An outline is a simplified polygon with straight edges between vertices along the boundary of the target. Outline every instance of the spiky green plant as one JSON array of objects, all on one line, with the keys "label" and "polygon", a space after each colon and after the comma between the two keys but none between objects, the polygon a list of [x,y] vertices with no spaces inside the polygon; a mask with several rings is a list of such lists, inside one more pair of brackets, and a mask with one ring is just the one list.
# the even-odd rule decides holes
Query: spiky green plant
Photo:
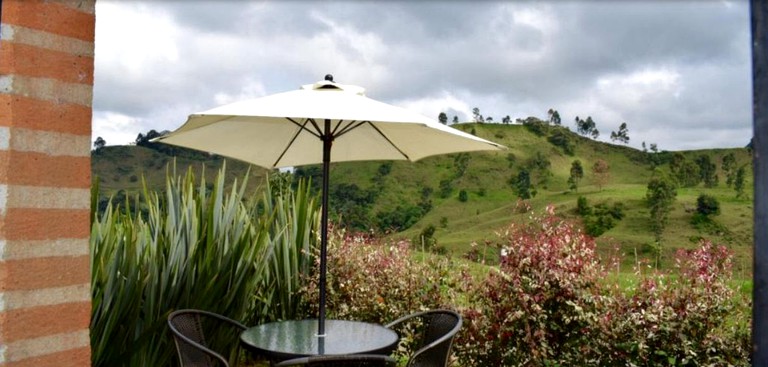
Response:
[{"label": "spiky green plant", "polygon": [[[290,192],[275,196],[268,189],[260,200],[245,197],[247,174],[240,186],[236,180],[225,194],[224,167],[219,173],[212,188],[208,190],[203,177],[198,185],[191,170],[176,178],[175,167],[167,176],[165,193],[153,192],[145,187],[140,199],[136,197],[134,207],[141,203],[142,211],[121,210],[111,202],[104,213],[94,213],[91,234],[92,308],[91,329],[92,361],[94,366],[134,366],[167,365],[175,362],[175,350],[166,325],[167,314],[176,309],[189,308],[209,310],[247,323],[292,317],[295,309],[291,295],[300,277],[292,272],[299,271],[310,261],[308,248],[315,244],[313,232],[317,225],[317,209],[304,184],[296,194]],[[123,205],[129,207],[132,203],[127,200]],[[96,198],[98,186],[94,184]]]},{"label": "spiky green plant", "polygon": [[269,229],[272,242],[272,255],[265,273],[261,279],[255,299],[255,319],[250,320],[255,323],[274,320],[294,319],[301,311],[301,297],[299,292],[304,278],[301,274],[310,274],[313,254],[312,248],[318,241],[316,230],[319,224],[319,213],[314,196],[310,194],[310,184],[302,180],[294,192],[287,188],[283,190],[266,190],[261,202],[265,213],[273,213],[273,226]]}]

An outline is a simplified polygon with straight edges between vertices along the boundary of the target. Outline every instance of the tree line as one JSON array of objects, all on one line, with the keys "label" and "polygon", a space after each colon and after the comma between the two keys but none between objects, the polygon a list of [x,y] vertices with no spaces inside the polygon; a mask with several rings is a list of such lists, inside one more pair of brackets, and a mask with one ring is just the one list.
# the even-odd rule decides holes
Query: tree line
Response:
[{"label": "tree line", "polygon": [[[589,115],[585,120],[576,115],[575,122],[576,132],[583,136],[597,139],[600,134],[595,121]],[[554,126],[562,126],[562,122],[560,114],[557,110],[550,108],[547,112],[548,120],[543,120],[533,117],[529,117],[525,119],[515,119],[516,123],[521,124],[530,124],[536,121],[540,123],[545,123]],[[617,131],[611,131],[610,137],[611,141],[628,144],[630,140],[628,126],[626,122],[622,122]],[[472,109],[472,121],[476,123],[493,123],[494,119],[490,116],[483,116],[477,106]],[[438,121],[443,124],[447,124],[448,118],[446,112],[440,112],[438,116]],[[513,122],[510,116],[507,115],[500,120],[504,124],[509,124]],[[455,114],[452,120],[454,124],[458,122],[458,118]]]}]

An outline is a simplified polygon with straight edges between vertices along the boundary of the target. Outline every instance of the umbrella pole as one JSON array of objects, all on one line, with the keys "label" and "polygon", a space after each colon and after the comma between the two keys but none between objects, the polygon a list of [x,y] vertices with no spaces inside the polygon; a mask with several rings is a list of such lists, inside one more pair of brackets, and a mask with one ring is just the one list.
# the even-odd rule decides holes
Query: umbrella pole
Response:
[{"label": "umbrella pole", "polygon": [[322,188],[321,228],[320,265],[319,290],[320,294],[319,305],[318,328],[318,337],[325,337],[325,323],[326,285],[326,264],[327,248],[328,226],[328,209],[329,171],[331,148],[333,139],[330,125],[330,119],[325,119],[324,134],[322,135],[323,145],[323,165]]}]

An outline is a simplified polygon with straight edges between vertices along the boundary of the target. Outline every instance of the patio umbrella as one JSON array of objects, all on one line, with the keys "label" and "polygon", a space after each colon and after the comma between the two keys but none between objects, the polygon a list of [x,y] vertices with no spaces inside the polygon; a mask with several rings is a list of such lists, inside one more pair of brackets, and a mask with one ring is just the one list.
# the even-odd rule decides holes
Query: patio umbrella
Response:
[{"label": "patio umbrella", "polygon": [[335,83],[332,76],[327,75],[323,81],[303,86],[296,90],[229,104],[191,115],[182,127],[156,140],[163,143],[209,152],[269,168],[288,167],[323,163],[320,261],[318,335],[325,336],[326,251],[327,247],[329,162],[376,160],[416,160],[429,156],[449,153],[504,149],[500,145],[446,126],[422,115],[366,97],[362,87]]}]

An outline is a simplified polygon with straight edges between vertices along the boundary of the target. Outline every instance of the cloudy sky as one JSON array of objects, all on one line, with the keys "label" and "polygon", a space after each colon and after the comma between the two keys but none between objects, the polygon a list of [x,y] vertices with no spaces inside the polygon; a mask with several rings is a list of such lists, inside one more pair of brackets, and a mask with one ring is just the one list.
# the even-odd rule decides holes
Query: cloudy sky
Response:
[{"label": "cloudy sky", "polygon": [[657,144],[662,151],[745,146],[752,136],[750,27],[748,1],[561,1],[538,2],[446,1],[258,1],[156,1],[98,0],[97,7],[93,137],[102,136],[110,146],[132,143],[139,132],[172,130],[183,124],[189,114],[235,101],[291,90],[322,79],[325,74],[333,74],[337,82],[364,86],[369,97],[414,110],[435,118],[441,111],[469,122],[474,108],[497,121],[508,115],[513,119],[534,116],[545,119],[549,108],[558,110],[564,124],[575,131],[574,117],[593,117],[603,141],[625,121],[629,128],[630,145],[639,149],[642,142]]}]

